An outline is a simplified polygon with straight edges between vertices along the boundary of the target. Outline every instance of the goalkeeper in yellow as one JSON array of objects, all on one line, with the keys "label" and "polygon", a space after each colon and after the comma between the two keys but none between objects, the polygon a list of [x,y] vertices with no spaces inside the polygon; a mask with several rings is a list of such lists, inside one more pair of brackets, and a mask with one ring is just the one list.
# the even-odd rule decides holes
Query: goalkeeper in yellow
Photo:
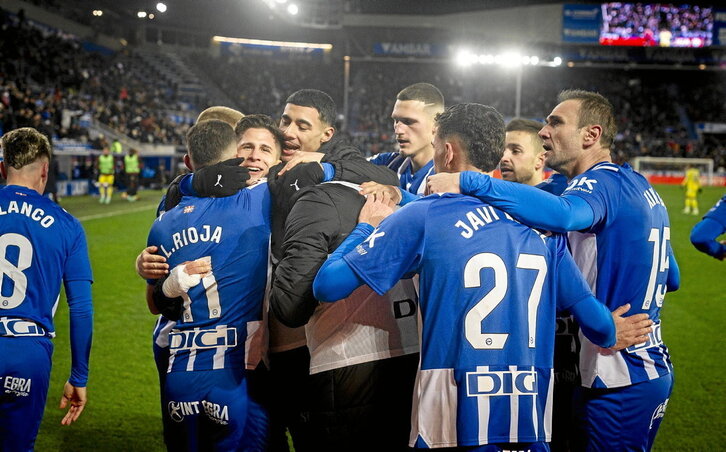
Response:
[{"label": "goalkeeper in yellow", "polygon": [[701,188],[700,173],[698,169],[688,165],[686,168],[685,176],[681,184],[685,192],[685,203],[683,211],[684,214],[688,214],[699,215],[699,210],[697,196],[702,190]]}]

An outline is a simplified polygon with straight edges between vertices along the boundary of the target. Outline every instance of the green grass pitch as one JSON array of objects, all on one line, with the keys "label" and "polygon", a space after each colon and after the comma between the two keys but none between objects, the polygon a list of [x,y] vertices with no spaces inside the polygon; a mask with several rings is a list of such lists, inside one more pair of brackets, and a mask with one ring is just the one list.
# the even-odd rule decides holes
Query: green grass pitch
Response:
[{"label": "green grass pitch", "polygon": [[[144,246],[160,192],[142,192],[142,201],[128,203],[116,197],[111,205],[99,205],[97,199],[86,197],[62,199],[63,206],[82,221],[87,234],[95,281],[93,288],[95,312],[95,326],[89,386],[89,404],[77,423],[69,427],[60,426],[63,411],[57,409],[63,383],[68,378],[70,365],[67,304],[62,300],[55,318],[58,335],[56,339],[51,382],[46,411],[36,445],[38,451],[82,451],[97,450],[150,451],[163,450],[157,377],[151,351],[151,333],[155,318],[145,309],[145,284],[134,272],[134,258]],[[675,367],[675,388],[655,446],[658,451],[715,450],[726,440],[723,417],[726,411],[724,384],[723,332],[726,295],[726,264],[696,251],[688,239],[691,228],[701,218],[682,214],[682,193],[677,186],[657,186],[657,190],[669,207],[672,227],[671,241],[680,265],[682,288],[666,297],[663,313],[663,336],[670,349]],[[724,188],[705,188],[699,200],[703,213],[724,194]]]}]

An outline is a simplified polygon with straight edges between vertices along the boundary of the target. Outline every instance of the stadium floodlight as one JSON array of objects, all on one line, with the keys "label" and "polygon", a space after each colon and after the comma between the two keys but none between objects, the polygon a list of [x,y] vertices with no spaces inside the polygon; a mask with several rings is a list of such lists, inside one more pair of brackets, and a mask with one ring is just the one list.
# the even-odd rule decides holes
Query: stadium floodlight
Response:
[{"label": "stadium floodlight", "polygon": [[299,7],[295,4],[289,4],[287,8],[287,12],[291,15],[297,15],[299,11]]},{"label": "stadium floodlight", "polygon": [[462,50],[457,53],[456,60],[457,65],[464,67],[468,67],[477,62],[479,58],[474,54],[466,50]]},{"label": "stadium floodlight", "polygon": [[94,15],[92,16],[101,17],[103,15],[103,11],[101,10],[93,10],[92,14]]},{"label": "stadium floodlight", "polygon": [[530,64],[534,66],[538,65],[540,60],[538,56],[531,56],[530,59]]},{"label": "stadium floodlight", "polygon": [[562,58],[558,56],[553,59],[553,64],[556,66],[560,66],[562,63]]},{"label": "stadium floodlight", "polygon": [[165,13],[167,10],[167,6],[165,3],[161,2],[160,2],[156,4],[156,9],[161,13]]},{"label": "stadium floodlight", "polygon": [[530,65],[531,63],[531,57],[529,56],[523,56],[521,62],[524,65]]},{"label": "stadium floodlight", "polygon": [[142,19],[147,17],[147,13],[144,11],[138,11],[137,13],[137,17]]},{"label": "stadium floodlight", "polygon": [[501,60],[497,63],[504,67],[516,67],[522,65],[522,57],[519,53],[515,52],[508,52],[501,55]]},{"label": "stadium floodlight", "polygon": [[155,17],[156,16],[152,13],[151,13],[149,14],[148,15],[148,19],[153,20]]}]

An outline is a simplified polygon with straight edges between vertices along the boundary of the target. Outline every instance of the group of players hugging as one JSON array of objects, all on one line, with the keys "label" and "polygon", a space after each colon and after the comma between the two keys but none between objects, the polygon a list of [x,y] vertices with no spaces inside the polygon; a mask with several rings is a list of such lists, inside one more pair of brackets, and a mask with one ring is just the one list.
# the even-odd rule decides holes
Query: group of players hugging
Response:
[{"label": "group of players hugging", "polygon": [[[515,118],[508,125],[494,108],[472,102],[445,107],[442,93],[433,85],[418,82],[399,91],[391,115],[399,151],[366,158],[335,132],[336,106],[326,93],[305,88],[289,96],[278,124],[268,117],[215,106],[204,111],[188,133],[185,163],[192,172],[174,180],[162,201],[135,269],[147,281],[147,308],[159,317],[153,332],[154,356],[159,374],[164,438],[168,450],[333,451],[405,450],[412,447],[473,451],[650,450],[666,410],[673,385],[673,367],[661,333],[660,313],[666,292],[679,289],[679,270],[671,248],[668,212],[656,190],[628,165],[612,164],[609,152],[617,130],[612,105],[597,92],[564,90],[544,124]],[[91,274],[84,232],[78,220],[42,196],[51,152],[44,136],[29,128],[8,132],[2,139],[4,159],[0,167],[9,184],[0,191],[0,264],[4,280],[0,309],[0,450],[32,450],[47,396],[54,330],[52,318],[62,280],[66,289],[71,319],[72,369],[61,403],[72,406],[62,422],[75,422],[85,406],[91,335]],[[543,181],[544,165],[558,172]],[[502,179],[491,177],[498,166]]]}]

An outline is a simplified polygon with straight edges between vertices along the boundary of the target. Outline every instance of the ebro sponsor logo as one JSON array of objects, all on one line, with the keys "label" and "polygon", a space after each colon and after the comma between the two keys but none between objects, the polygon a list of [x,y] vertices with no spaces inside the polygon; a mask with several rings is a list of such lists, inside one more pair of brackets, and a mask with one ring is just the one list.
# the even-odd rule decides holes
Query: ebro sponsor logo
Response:
[{"label": "ebro sponsor logo", "polygon": [[467,372],[466,376],[467,386],[467,396],[472,397],[500,396],[509,395],[532,395],[537,394],[537,377],[535,371],[493,371],[489,372]]},{"label": "ebro sponsor logo", "polygon": [[4,377],[3,386],[4,392],[8,394],[12,393],[18,396],[22,396],[24,397],[29,395],[31,388],[31,379],[29,379],[18,377],[7,376]]},{"label": "ebro sponsor logo", "polygon": [[169,416],[174,422],[181,423],[186,416],[194,416],[203,413],[211,420],[219,424],[226,425],[229,421],[229,410],[227,405],[221,405],[204,400],[200,401],[192,401],[184,402],[168,401],[168,408]]},{"label": "ebro sponsor logo", "polygon": [[237,344],[237,333],[235,328],[218,328],[220,329],[206,330],[178,331],[172,331],[169,336],[170,346],[170,351],[213,348],[222,347],[235,347]]}]

